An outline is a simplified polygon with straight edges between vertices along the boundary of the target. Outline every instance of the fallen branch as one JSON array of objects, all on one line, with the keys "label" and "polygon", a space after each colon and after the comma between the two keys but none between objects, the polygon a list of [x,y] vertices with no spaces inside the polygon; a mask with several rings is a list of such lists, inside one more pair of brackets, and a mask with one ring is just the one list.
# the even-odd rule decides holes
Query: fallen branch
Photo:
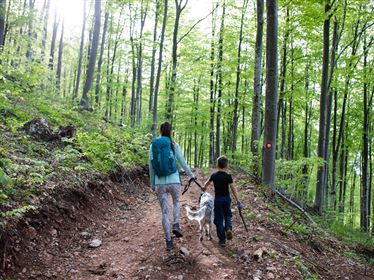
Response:
[{"label": "fallen branch", "polygon": [[300,206],[292,200],[283,194],[279,191],[274,189],[275,190],[270,190],[274,193],[279,196],[291,205],[299,210],[313,225],[317,225],[316,223],[308,213]]}]

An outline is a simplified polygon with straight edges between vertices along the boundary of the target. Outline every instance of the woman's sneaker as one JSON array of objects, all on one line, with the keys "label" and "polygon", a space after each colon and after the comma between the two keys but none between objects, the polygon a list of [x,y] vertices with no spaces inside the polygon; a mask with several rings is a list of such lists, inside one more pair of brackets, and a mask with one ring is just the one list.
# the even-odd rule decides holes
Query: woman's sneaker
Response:
[{"label": "woman's sneaker", "polygon": [[178,238],[183,237],[183,235],[179,225],[179,223],[175,223],[177,224],[173,224],[173,228],[172,233]]},{"label": "woman's sneaker", "polygon": [[219,240],[219,244],[221,247],[225,247],[226,245],[226,244],[225,240]]},{"label": "woman's sneaker", "polygon": [[227,240],[232,240],[233,237],[232,230],[230,229],[226,231],[226,236]]},{"label": "woman's sneaker", "polygon": [[173,240],[171,239],[170,241],[166,240],[166,250],[169,251],[173,250],[174,246],[173,248]]}]

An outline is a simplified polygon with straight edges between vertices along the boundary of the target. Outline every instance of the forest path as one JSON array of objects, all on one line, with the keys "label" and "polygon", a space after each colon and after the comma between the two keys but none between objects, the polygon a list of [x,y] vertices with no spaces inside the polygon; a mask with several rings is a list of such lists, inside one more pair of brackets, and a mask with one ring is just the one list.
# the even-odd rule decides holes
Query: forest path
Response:
[{"label": "forest path", "polygon": [[[188,192],[181,197],[181,225],[185,237],[179,239],[174,238],[174,249],[171,253],[165,250],[164,234],[162,228],[160,207],[154,194],[150,194],[147,202],[139,202],[130,209],[113,208],[111,213],[105,215],[100,228],[104,229],[95,233],[102,241],[100,248],[92,249],[87,248],[77,256],[73,262],[75,266],[69,273],[70,277],[81,280],[86,279],[229,279],[246,279],[247,272],[235,263],[234,259],[229,257],[230,246],[222,248],[218,245],[215,233],[215,228],[213,228],[213,240],[200,242],[198,236],[198,224],[187,219],[185,211],[185,205],[197,206],[200,190],[195,186],[191,186]],[[182,256],[179,250],[183,247],[189,251],[188,256]],[[169,196],[169,206],[172,200]],[[171,214],[172,208],[168,207]],[[234,217],[234,228],[236,220]]]},{"label": "forest path", "polygon": [[[264,190],[251,183],[250,178],[244,174],[233,174],[241,199],[246,206],[243,211],[250,232],[246,232],[237,211],[233,209],[233,238],[223,249],[218,244],[214,225],[212,233],[213,240],[199,241],[198,226],[197,221],[189,221],[186,216],[185,205],[198,206],[200,190],[194,183],[185,195],[181,196],[181,225],[184,237],[179,239],[174,238],[174,251],[166,252],[161,220],[161,211],[156,196],[148,187],[148,176],[143,173],[133,176],[128,185],[98,180],[86,186],[86,192],[73,192],[72,200],[57,200],[46,208],[39,216],[29,218],[28,223],[20,228],[19,239],[13,248],[17,263],[4,279],[30,279],[45,280],[49,279],[100,280],[154,279],[199,280],[250,279],[256,280],[279,279],[285,280],[304,279],[324,279],[365,280],[374,279],[374,268],[369,266],[352,248],[347,246],[328,235],[323,235],[310,229],[306,230],[307,225],[298,212],[284,206],[278,201],[269,202]],[[207,177],[198,169],[193,171],[202,183]],[[98,238],[101,242],[100,247],[90,248],[89,243]],[[182,256],[179,250],[183,247],[188,250],[188,256]]]}]

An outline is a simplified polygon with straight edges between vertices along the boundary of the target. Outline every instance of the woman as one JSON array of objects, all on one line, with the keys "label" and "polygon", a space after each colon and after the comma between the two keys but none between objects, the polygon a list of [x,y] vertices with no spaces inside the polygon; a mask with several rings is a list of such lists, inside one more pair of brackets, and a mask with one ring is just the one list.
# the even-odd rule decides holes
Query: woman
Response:
[{"label": "woman", "polygon": [[149,153],[149,165],[150,185],[157,195],[162,211],[162,223],[166,239],[166,250],[170,252],[173,248],[173,243],[170,231],[170,227],[168,211],[168,194],[171,194],[173,202],[173,222],[172,231],[175,236],[179,238],[183,236],[179,223],[180,211],[180,205],[179,201],[181,185],[181,181],[179,173],[176,167],[176,162],[180,163],[179,164],[190,178],[196,178],[186,163],[180,147],[177,143],[173,142],[171,138],[172,132],[172,125],[168,122],[164,122],[160,127],[160,136],[154,139],[152,142]]}]

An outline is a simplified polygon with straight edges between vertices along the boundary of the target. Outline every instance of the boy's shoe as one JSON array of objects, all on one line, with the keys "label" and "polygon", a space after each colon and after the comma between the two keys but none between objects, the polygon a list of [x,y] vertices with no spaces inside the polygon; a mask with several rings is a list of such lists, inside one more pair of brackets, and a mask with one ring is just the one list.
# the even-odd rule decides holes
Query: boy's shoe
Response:
[{"label": "boy's shoe", "polygon": [[232,230],[230,229],[226,231],[226,236],[227,240],[232,240],[233,237]]},{"label": "boy's shoe", "polygon": [[166,240],[166,250],[169,251],[173,250],[174,246],[173,248],[173,240],[171,239],[170,241]]},{"label": "boy's shoe", "polygon": [[175,223],[177,224],[173,224],[173,228],[172,233],[178,238],[184,237],[183,236],[183,235],[179,225],[179,223]]},{"label": "boy's shoe", "polygon": [[219,240],[219,244],[221,247],[225,247],[226,245],[226,244],[225,240]]}]

